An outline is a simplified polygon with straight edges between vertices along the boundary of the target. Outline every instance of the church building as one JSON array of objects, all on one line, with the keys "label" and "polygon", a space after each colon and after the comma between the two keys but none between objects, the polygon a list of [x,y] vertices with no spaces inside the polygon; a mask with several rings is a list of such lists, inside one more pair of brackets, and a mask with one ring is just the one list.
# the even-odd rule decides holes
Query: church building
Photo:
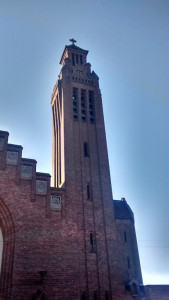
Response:
[{"label": "church building", "polygon": [[99,79],[96,73],[91,70],[91,65],[87,61],[88,52],[75,45],[75,40],[71,39],[71,44],[65,47],[60,62],[62,66],[58,80],[54,87],[51,100],[53,124],[52,145],[52,183],[50,174],[36,172],[36,160],[22,157],[22,146],[8,143],[8,132],[0,130],[0,299],[5,300],[11,299],[20,300],[34,299],[71,300],[112,300],[149,299],[143,285],[134,222],[134,214],[124,198],[120,200],[113,200],[112,193],[106,139],[101,94],[99,86]]}]

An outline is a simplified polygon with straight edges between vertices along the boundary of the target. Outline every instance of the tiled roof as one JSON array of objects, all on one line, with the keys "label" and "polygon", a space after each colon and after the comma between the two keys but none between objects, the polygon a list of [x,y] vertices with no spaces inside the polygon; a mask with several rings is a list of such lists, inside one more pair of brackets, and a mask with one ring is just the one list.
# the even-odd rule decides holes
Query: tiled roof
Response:
[{"label": "tiled roof", "polygon": [[114,204],[115,212],[115,218],[118,219],[132,219],[130,220],[134,221],[134,215],[130,207],[127,203],[126,200],[113,200]]}]

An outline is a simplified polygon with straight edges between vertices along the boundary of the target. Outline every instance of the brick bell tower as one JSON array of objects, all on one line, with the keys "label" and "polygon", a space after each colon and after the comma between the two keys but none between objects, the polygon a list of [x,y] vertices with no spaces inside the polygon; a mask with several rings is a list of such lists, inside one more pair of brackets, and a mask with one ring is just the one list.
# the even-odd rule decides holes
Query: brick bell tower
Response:
[{"label": "brick bell tower", "polygon": [[[120,225],[120,231],[117,227],[117,223],[112,194],[103,113],[101,94],[99,86],[99,79],[95,72],[91,70],[91,65],[87,61],[87,57],[88,51],[82,49],[75,45],[76,41],[71,39],[72,44],[65,47],[60,61],[62,68],[57,82],[54,88],[51,101],[53,118],[52,163],[53,187],[64,190],[64,199],[62,199],[63,220],[61,225],[64,248],[64,264],[63,268],[70,271],[69,278],[72,282],[67,287],[68,291],[72,286],[72,293],[70,299],[106,299],[130,299],[130,291],[126,289],[126,282],[135,279],[136,285],[142,283],[137,247],[134,248],[131,261],[120,239],[121,231],[123,235],[124,224]],[[135,237],[132,237],[132,243],[135,242]],[[129,264],[133,266],[129,268]]]}]

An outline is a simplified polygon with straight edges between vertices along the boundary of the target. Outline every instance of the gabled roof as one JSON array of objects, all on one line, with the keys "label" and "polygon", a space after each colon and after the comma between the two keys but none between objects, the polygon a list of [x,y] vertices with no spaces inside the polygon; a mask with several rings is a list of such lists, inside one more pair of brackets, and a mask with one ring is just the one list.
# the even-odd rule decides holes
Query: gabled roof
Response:
[{"label": "gabled roof", "polygon": [[129,219],[133,221],[134,221],[134,215],[130,207],[127,203],[126,200],[122,201],[123,200],[113,200],[114,204],[115,212],[115,218],[118,219]]},{"label": "gabled roof", "polygon": [[68,49],[72,49],[80,51],[85,52],[86,56],[87,55],[89,51],[87,50],[85,50],[79,47],[74,44],[70,44],[72,45],[66,45],[63,52],[60,62],[60,64],[61,64],[64,54],[67,48]]}]

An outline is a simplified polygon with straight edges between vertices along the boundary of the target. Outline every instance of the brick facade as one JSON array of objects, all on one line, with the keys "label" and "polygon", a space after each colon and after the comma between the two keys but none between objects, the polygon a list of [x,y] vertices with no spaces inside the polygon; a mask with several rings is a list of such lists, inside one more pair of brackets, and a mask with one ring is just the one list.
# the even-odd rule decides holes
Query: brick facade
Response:
[{"label": "brick facade", "polygon": [[145,288],[145,293],[147,297],[148,300],[169,300],[169,285],[146,285]]},{"label": "brick facade", "polygon": [[8,133],[0,130],[0,226],[3,237],[3,251],[0,282],[0,299],[51,299],[64,300],[109,299],[126,300],[133,299],[133,295],[143,299],[142,279],[134,225],[133,213],[125,201],[115,201],[112,197],[106,140],[101,96],[99,87],[98,76],[90,70],[90,64],[86,63],[87,51],[73,45],[66,46],[61,59],[62,69],[52,95],[53,129],[53,157],[52,168],[53,188],[50,184],[50,174],[36,173],[36,160],[22,158],[22,146],[8,144]]}]

